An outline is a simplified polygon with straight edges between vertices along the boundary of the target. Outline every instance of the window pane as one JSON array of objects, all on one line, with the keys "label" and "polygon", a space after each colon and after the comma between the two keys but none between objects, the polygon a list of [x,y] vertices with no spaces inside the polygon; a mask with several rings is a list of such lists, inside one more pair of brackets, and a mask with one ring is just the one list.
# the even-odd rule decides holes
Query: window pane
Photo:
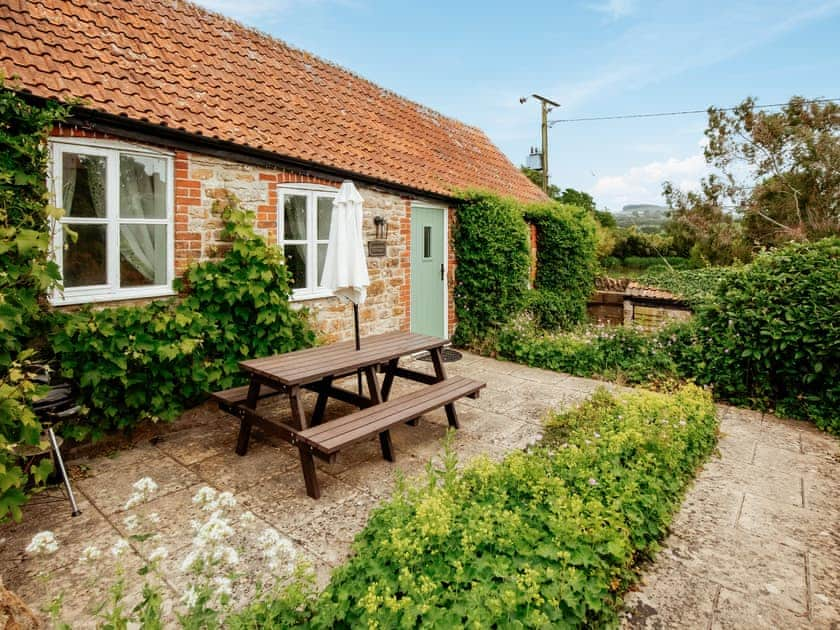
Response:
[{"label": "window pane", "polygon": [[167,227],[163,225],[120,225],[120,287],[130,287],[167,284]]},{"label": "window pane", "polygon": [[120,154],[120,217],[125,218],[148,218],[161,219],[166,218],[166,163],[164,159],[125,154]]},{"label": "window pane", "polygon": [[64,152],[62,156],[62,203],[66,217],[106,217],[106,158],[102,156],[95,156]]},{"label": "window pane", "polygon": [[318,284],[319,287],[322,286],[322,277],[324,269],[324,265],[327,251],[327,244],[318,244],[318,266],[317,270]]},{"label": "window pane", "polygon": [[306,245],[284,245],[284,251],[288,267],[292,280],[292,289],[301,289],[306,288]]},{"label": "window pane", "polygon": [[423,256],[425,258],[432,258],[432,226],[424,226]]},{"label": "window pane", "polygon": [[106,262],[107,258],[106,225],[71,224],[66,226],[77,234],[77,238],[74,243],[70,235],[65,234],[65,249],[63,253],[63,283],[65,288],[95,285],[102,285],[107,283]]},{"label": "window pane", "polygon": [[286,195],[284,198],[284,240],[306,240],[306,211],[307,197],[304,195]]},{"label": "window pane", "polygon": [[329,240],[330,225],[333,205],[333,199],[330,197],[317,197],[317,228],[318,240]]}]

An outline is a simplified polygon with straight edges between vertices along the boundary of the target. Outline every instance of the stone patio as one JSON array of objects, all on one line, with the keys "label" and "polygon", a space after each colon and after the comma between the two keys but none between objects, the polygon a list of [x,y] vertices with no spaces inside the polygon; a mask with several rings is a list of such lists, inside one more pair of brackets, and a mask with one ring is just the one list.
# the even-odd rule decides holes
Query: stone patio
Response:
[{"label": "stone patio", "polygon": [[[209,403],[186,412],[176,424],[159,428],[159,433],[112,455],[70,462],[83,515],[71,520],[66,502],[49,502],[41,496],[28,506],[22,523],[0,527],[0,566],[5,584],[36,609],[46,606],[59,591],[64,593],[64,616],[76,627],[90,627],[89,606],[103,596],[91,591],[78,557],[89,543],[109,544],[125,534],[123,505],[136,479],[149,475],[161,486],[154,499],[140,510],[161,514],[161,542],[177,555],[191,543],[190,520],[197,516],[191,498],[202,485],[233,492],[243,510],[253,511],[261,527],[273,526],[292,540],[299,555],[313,565],[319,585],[325,585],[332,570],[346,558],[353,538],[364,525],[371,509],[390,494],[398,472],[409,477],[423,474],[428,460],[440,454],[447,423],[443,410],[426,416],[417,427],[404,426],[392,431],[397,464],[382,460],[376,438],[345,451],[335,465],[317,464],[323,497],[317,501],[307,498],[295,449],[257,434],[246,457],[235,456],[236,422]],[[752,412],[720,407],[722,426],[721,455],[705,466],[674,523],[673,532],[638,592],[628,595],[625,624],[631,627],[833,627],[840,622],[837,605],[840,595],[840,474],[838,442],[805,424],[779,420]],[[466,354],[461,361],[446,364],[450,374],[464,374],[488,383],[480,398],[457,403],[462,426],[452,444],[462,463],[482,453],[496,458],[528,444],[540,433],[542,416],[549,410],[567,408],[585,399],[602,383]],[[60,553],[44,558],[29,559],[22,551],[35,532],[45,529],[54,531],[61,545]],[[167,587],[179,593],[186,583],[173,559],[165,563]],[[128,571],[144,564],[135,544],[124,563]],[[288,414],[281,399],[265,404],[278,418]],[[340,415],[350,408],[331,401],[328,414]],[[411,360],[410,367],[432,372],[431,363]],[[394,395],[418,385],[396,381]],[[48,584],[40,576],[47,571],[53,575]],[[137,585],[128,599],[137,597]]]}]

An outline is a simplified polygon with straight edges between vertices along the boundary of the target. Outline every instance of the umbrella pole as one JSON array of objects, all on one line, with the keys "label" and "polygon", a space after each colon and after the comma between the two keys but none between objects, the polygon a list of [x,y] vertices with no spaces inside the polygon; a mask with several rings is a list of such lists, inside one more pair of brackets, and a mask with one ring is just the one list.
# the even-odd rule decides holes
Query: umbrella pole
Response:
[{"label": "umbrella pole", "polygon": [[[355,347],[358,352],[360,349],[360,342],[359,319],[359,309],[358,304],[354,303],[353,305],[354,315],[355,337]],[[357,370],[357,382],[359,395],[362,395],[362,377],[361,370]]]}]

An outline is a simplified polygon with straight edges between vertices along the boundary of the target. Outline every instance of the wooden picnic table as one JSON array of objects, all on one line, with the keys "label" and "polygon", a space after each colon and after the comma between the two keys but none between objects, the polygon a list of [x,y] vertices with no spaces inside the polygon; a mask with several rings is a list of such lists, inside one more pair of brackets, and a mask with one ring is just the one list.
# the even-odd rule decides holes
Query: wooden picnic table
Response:
[{"label": "wooden picnic table", "polygon": [[[421,415],[443,405],[450,427],[459,427],[454,401],[463,396],[476,397],[484,384],[461,377],[447,379],[442,357],[442,347],[448,343],[447,339],[399,331],[361,338],[360,349],[356,350],[354,340],[241,362],[240,367],[251,376],[249,386],[213,393],[221,408],[241,418],[236,450],[239,455],[246,455],[252,426],[256,425],[267,433],[284,439],[299,448],[308,493],[316,499],[319,495],[312,455],[332,462],[340,448],[378,433],[384,457],[393,462],[393,452],[388,429],[405,421],[413,422]],[[258,401],[265,396],[288,395],[293,426],[266,418],[257,412]],[[329,398],[351,403],[363,410],[321,425]],[[425,351],[431,353],[434,375],[399,366],[399,358]],[[389,400],[393,381],[398,376],[431,386],[393,400]],[[365,373],[368,389],[367,395],[337,386],[335,380],[360,372]],[[318,394],[311,418],[307,418],[302,399],[304,389]],[[384,378],[380,388],[377,370],[384,370]]]}]

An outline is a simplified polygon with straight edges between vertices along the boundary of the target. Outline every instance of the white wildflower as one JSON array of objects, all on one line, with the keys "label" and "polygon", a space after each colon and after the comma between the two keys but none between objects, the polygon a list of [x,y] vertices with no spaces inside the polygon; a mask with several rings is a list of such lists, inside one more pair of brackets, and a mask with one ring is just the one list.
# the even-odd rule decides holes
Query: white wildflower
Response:
[{"label": "white wildflower", "polygon": [[153,512],[147,515],[147,519],[153,524],[157,524],[160,522],[160,518],[159,513],[155,512]]},{"label": "white wildflower", "polygon": [[56,538],[53,532],[46,530],[35,534],[26,549],[26,553],[33,555],[50,555],[56,552],[59,546]]},{"label": "white wildflower", "polygon": [[593,478],[589,478],[588,482],[590,486],[594,486],[598,485],[598,481]]},{"label": "white wildflower", "polygon": [[232,546],[224,545],[213,550],[212,556],[212,560],[216,562],[221,562],[227,565],[232,566],[238,564],[239,560],[239,554]]},{"label": "white wildflower", "polygon": [[149,496],[158,490],[158,484],[149,477],[143,477],[133,484],[133,487],[135,491],[149,498]]},{"label": "white wildflower", "polygon": [[87,546],[83,551],[80,560],[82,563],[92,564],[98,561],[102,556],[102,550],[95,546]]},{"label": "white wildflower", "polygon": [[139,528],[140,522],[139,517],[133,514],[126,517],[123,521],[125,528],[130,532],[134,531]]},{"label": "white wildflower", "polygon": [[273,528],[266,528],[259,537],[258,542],[263,549],[266,549],[277,546],[282,538],[278,531]]},{"label": "white wildflower", "polygon": [[204,486],[199,489],[193,498],[193,503],[200,506],[207,511],[211,511],[217,509],[217,500],[218,492],[213,488],[208,486]]},{"label": "white wildflower", "polygon": [[200,526],[193,540],[193,544],[199,547],[205,547],[220,542],[235,533],[233,529],[229,524],[227,520],[221,516],[221,512],[218,511],[213,513],[209,519]]},{"label": "white wildflower", "polygon": [[183,560],[180,566],[180,572],[187,573],[193,570],[195,566],[199,559],[198,551],[192,550],[187,555]]},{"label": "white wildflower", "polygon": [[193,585],[190,585],[188,589],[184,593],[181,599],[182,603],[186,605],[187,608],[191,609],[197,605],[198,599],[198,592]]},{"label": "white wildflower", "polygon": [[235,507],[237,502],[233,494],[228,491],[226,491],[219,494],[217,499],[217,503],[219,507],[224,508],[231,508]]},{"label": "white wildflower", "polygon": [[120,538],[113,545],[110,550],[111,555],[118,558],[128,551],[130,547],[128,542],[124,539]]},{"label": "white wildflower", "polygon": [[245,525],[249,525],[254,523],[256,521],[256,517],[254,515],[251,511],[245,511],[240,517],[240,522]]},{"label": "white wildflower", "polygon": [[685,420],[680,420],[679,423],[680,426],[686,426],[686,424],[687,424]]},{"label": "white wildflower", "polygon": [[219,576],[214,578],[213,582],[215,589],[216,596],[220,597],[230,597],[232,594],[232,583],[231,579],[223,576]]},{"label": "white wildflower", "polygon": [[596,431],[595,433],[594,431],[594,436],[597,440],[598,439],[601,437],[600,433]]},{"label": "white wildflower", "polygon": [[169,554],[167,548],[163,546],[160,546],[151,551],[149,558],[150,562],[158,562],[167,558]]},{"label": "white wildflower", "polygon": [[131,495],[127,501],[124,506],[124,510],[130,510],[144,502],[144,498],[142,494],[136,492]]}]

